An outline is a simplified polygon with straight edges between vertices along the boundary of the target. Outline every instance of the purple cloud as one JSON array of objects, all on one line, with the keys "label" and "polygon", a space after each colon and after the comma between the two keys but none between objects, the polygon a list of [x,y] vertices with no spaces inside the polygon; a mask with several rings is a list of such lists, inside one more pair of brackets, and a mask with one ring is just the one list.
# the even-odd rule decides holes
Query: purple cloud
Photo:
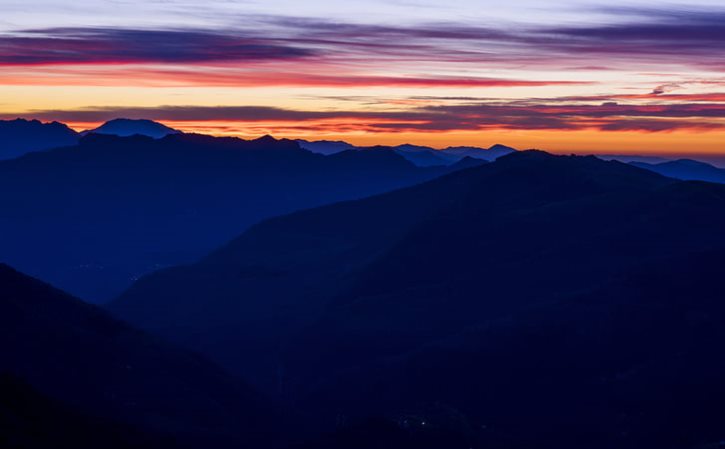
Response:
[{"label": "purple cloud", "polygon": [[19,34],[0,36],[0,64],[8,65],[114,63],[184,63],[247,60],[253,61],[294,59],[314,55],[316,51],[240,34],[193,30],[150,30],[103,28],[57,28],[51,29],[27,31]]},{"label": "purple cloud", "polygon": [[473,26],[451,23],[410,26],[386,26],[276,17],[256,18],[240,29],[199,30],[187,29],[60,28],[28,31],[0,36],[0,64],[171,63],[199,63],[225,61],[280,61],[314,56],[317,62],[339,62],[351,59],[376,68],[380,64],[421,61],[499,64],[524,64],[589,69],[600,66],[604,56],[611,66],[621,62],[702,65],[721,69],[725,64],[725,10],[692,13],[679,11],[661,12],[623,9],[610,11],[617,19],[616,23],[563,27],[545,26],[533,27]]}]

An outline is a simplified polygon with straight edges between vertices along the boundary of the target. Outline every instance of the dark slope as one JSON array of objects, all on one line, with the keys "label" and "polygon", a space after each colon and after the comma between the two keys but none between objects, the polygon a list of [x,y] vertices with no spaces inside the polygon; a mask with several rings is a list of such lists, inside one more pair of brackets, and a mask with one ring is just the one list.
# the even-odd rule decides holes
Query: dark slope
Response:
[{"label": "dark slope", "polygon": [[345,152],[327,157],[303,151],[292,141],[279,141],[269,137],[251,141],[195,135],[170,135],[159,140],[138,136],[125,138],[90,134],[78,145],[0,163],[0,259],[90,301],[108,300],[131,284],[134,278],[161,267],[193,261],[237,235],[250,225],[264,218],[342,200],[362,197],[425,181],[456,168],[417,168],[399,156],[387,151]]},{"label": "dark slope", "polygon": [[447,167],[453,172],[468,168],[478,167],[485,164],[489,163],[488,161],[478,158],[471,157],[467,156],[452,164]]},{"label": "dark slope", "polygon": [[654,164],[642,162],[632,162],[631,164],[641,168],[647,169],[666,176],[683,180],[693,180],[722,183],[725,183],[725,170],[703,162],[687,159],[681,159],[677,160]]},{"label": "dark slope", "polygon": [[338,425],[334,431],[324,432],[290,448],[295,449],[436,449],[471,449],[477,442],[464,431],[434,426],[422,425],[421,416],[417,415],[400,416],[395,419],[376,417],[371,417],[358,421],[347,423],[341,418],[342,423]]},{"label": "dark slope", "polygon": [[[196,347],[294,404],[321,427],[374,414],[399,423],[403,416],[433,416],[443,432],[454,431],[463,447],[596,447],[642,447],[648,434],[659,447],[687,447],[708,443],[720,428],[708,402],[699,402],[701,428],[686,420],[684,430],[669,424],[685,415],[678,410],[688,395],[722,391],[721,377],[698,376],[696,370],[667,370],[677,337],[686,338],[700,320],[714,320],[712,330],[721,327],[720,288],[712,275],[723,267],[718,256],[692,256],[708,251],[725,252],[725,187],[714,184],[677,181],[618,162],[605,162],[593,157],[557,157],[538,152],[523,152],[417,186],[363,200],[324,207],[266,221],[196,265],[167,270],[143,279],[111,306],[115,312],[140,325]],[[663,357],[661,373],[654,368],[619,393],[618,402],[606,408],[607,379],[625,377],[656,355]],[[715,330],[686,344],[693,366],[718,368],[709,350],[722,343]],[[656,373],[671,379],[654,390],[637,389]],[[678,391],[667,409],[667,384]],[[617,439],[617,432],[630,432],[631,438]],[[638,281],[640,275],[664,283]],[[702,353],[692,348],[711,342]],[[569,308],[582,304],[582,309],[569,314]],[[688,386],[703,383],[700,393]],[[713,269],[685,269],[691,264]],[[629,301],[630,314],[619,301]],[[377,426],[385,440],[385,426]]]},{"label": "dark slope", "polygon": [[723,194],[718,185],[700,192],[697,185],[685,185],[687,195],[694,189],[693,200],[677,198],[682,193],[671,189],[668,180],[615,163],[602,163],[594,159],[556,158],[531,154],[501,160],[500,172],[482,178],[478,172],[498,164],[462,172],[447,179],[458,179],[471,190],[438,191],[445,198],[457,198],[404,232],[403,237],[393,242],[382,255],[364,266],[337,297],[324,318],[302,336],[297,336],[289,352],[288,370],[300,374],[299,389],[320,373],[310,369],[304,358],[316,359],[318,367],[352,368],[383,357],[394,357],[466,328],[533,304],[544,303],[608,282],[612,278],[654,260],[712,247],[725,242],[719,228],[725,224],[725,213],[712,213],[713,208],[722,209]]},{"label": "dark slope", "polygon": [[[725,432],[723,404],[725,397],[725,364],[719,354],[725,339],[725,288],[720,280],[725,262],[725,250],[675,258],[638,268],[634,272],[592,290],[528,308],[496,320],[492,320],[394,358],[381,359],[364,369],[350,370],[325,385],[299,407],[324,408],[331,417],[345,412],[350,423],[370,414],[382,413],[396,422],[411,414],[430,429],[451,431],[468,442],[455,447],[540,448],[715,448]],[[390,436],[378,435],[375,441],[385,447]]]},{"label": "dark slope", "polygon": [[80,138],[79,134],[65,125],[57,122],[45,123],[35,120],[15,119],[17,120],[0,120],[0,160],[14,158],[33,151],[39,151],[76,144]]},{"label": "dark slope", "polygon": [[181,447],[170,437],[165,438],[141,431],[137,428],[89,413],[80,412],[67,404],[53,399],[40,393],[29,385],[17,378],[7,374],[0,374],[0,447],[7,449],[48,449],[52,448],[95,449],[99,448],[120,449],[166,447]]},{"label": "dark slope", "polygon": [[[8,396],[0,408],[3,438],[27,442],[28,447],[73,447],[74,437],[88,445],[104,436],[93,432],[108,428],[109,432],[121,432],[135,445],[142,443],[144,432],[165,437],[169,446],[224,447],[263,442],[270,438],[274,415],[261,397],[202,358],[171,346],[112,318],[102,311],[34,279],[25,276],[4,265],[0,265],[0,354],[0,372],[6,373],[2,385],[18,397]],[[41,423],[51,421],[55,417],[65,416],[69,425],[78,427],[95,422],[102,427],[88,430],[90,441],[83,440],[84,436],[55,427],[37,428]],[[33,434],[37,430],[72,439],[49,446],[41,445],[44,434]],[[32,403],[40,408],[33,411],[35,418],[28,418],[26,408]],[[117,435],[109,433],[109,441]]]},{"label": "dark slope", "polygon": [[162,138],[171,134],[178,134],[181,132],[154,121],[139,119],[126,119],[120,118],[118,119],[110,120],[99,127],[85,132],[83,134],[88,134],[92,133],[118,136],[123,137],[127,137],[135,135],[147,136],[156,139]]},{"label": "dark slope", "polygon": [[[515,220],[528,210],[537,211],[556,206],[576,217],[583,209],[571,209],[580,198],[608,198],[603,193],[622,191],[612,202],[635,193],[641,194],[673,182],[666,178],[619,163],[605,163],[592,158],[558,158],[538,153],[523,153],[489,164],[460,172],[420,186],[356,202],[344,203],[271,220],[259,225],[196,265],[166,270],[143,279],[112,305],[112,309],[133,322],[171,337],[195,343],[200,349],[213,354],[231,366],[239,364],[246,370],[248,365],[240,355],[256,346],[228,343],[258,336],[248,323],[255,323],[261,333],[289,333],[288,320],[306,323],[334,297],[343,294],[376,297],[422,282],[420,290],[435,296],[458,275],[471,277],[475,283],[489,270],[495,270],[501,282],[516,275],[503,268],[507,259],[526,262],[529,245],[546,243],[533,221],[520,240],[510,240],[501,236],[528,226]],[[403,313],[403,302],[392,306],[388,313]],[[408,244],[410,240],[428,231],[433,234],[422,236],[422,242]],[[409,255],[395,254],[407,248],[413,252]],[[385,326],[385,320],[370,325]],[[239,354],[229,348],[240,348]]]}]

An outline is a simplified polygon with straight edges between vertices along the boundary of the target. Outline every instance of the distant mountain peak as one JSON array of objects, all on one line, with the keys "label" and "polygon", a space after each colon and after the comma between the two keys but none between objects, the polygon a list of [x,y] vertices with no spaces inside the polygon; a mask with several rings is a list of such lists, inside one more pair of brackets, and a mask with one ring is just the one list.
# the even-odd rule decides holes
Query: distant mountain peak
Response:
[{"label": "distant mountain peak", "polygon": [[517,151],[515,148],[511,147],[501,144],[497,143],[488,148],[489,151],[498,151],[505,150],[503,151],[509,150],[507,151],[513,152]]},{"label": "distant mountain peak", "polygon": [[651,163],[636,161],[631,162],[629,164],[645,169],[676,179],[687,180],[694,180],[721,183],[725,183],[725,169],[719,168],[707,163],[687,158],[657,163]]},{"label": "distant mountain peak", "polygon": [[125,137],[136,135],[141,135],[151,137],[156,139],[164,137],[171,134],[180,134],[181,131],[171,128],[158,122],[146,119],[137,119],[119,118],[108,121],[99,127],[85,132],[82,134],[107,134]]},{"label": "distant mountain peak", "polygon": [[0,141],[2,145],[0,152],[0,160],[16,158],[26,153],[46,150],[54,148],[73,145],[77,143],[79,137],[78,133],[64,124],[56,121],[50,122],[44,122],[34,119],[30,120],[22,118],[17,118],[12,120],[0,120]]},{"label": "distant mountain peak", "polygon": [[269,134],[266,134],[262,136],[253,140],[254,142],[261,143],[273,143],[278,142],[278,139],[277,139],[273,136]]},{"label": "distant mountain peak", "polygon": [[528,149],[530,150],[525,150],[507,154],[500,157],[499,160],[503,161],[520,160],[549,160],[558,158],[562,156],[552,154],[544,151],[533,149]]},{"label": "distant mountain peak", "polygon": [[7,126],[40,126],[48,128],[58,128],[66,130],[73,132],[70,127],[63,123],[56,121],[43,122],[37,119],[27,119],[18,117],[14,119],[8,120],[0,120],[0,125]]},{"label": "distant mountain peak", "polygon": [[688,166],[697,167],[714,167],[713,165],[703,162],[691,159],[684,158],[682,159],[678,159],[670,163],[675,163]]},{"label": "distant mountain peak", "polygon": [[328,140],[312,141],[298,139],[296,142],[304,149],[311,152],[320,154],[329,155],[349,150],[355,150],[360,149],[351,144],[343,141],[332,141]]},{"label": "distant mountain peak", "polygon": [[422,152],[431,151],[435,151],[434,149],[430,147],[412,144],[409,144],[405,143],[407,144],[402,144],[395,147],[394,148],[401,151]]},{"label": "distant mountain peak", "polygon": [[506,146],[500,144],[496,144],[489,148],[484,148],[468,146],[463,146],[449,147],[441,151],[447,154],[454,155],[460,158],[467,157],[488,161],[490,162],[495,160],[500,157],[517,151],[516,149]]}]

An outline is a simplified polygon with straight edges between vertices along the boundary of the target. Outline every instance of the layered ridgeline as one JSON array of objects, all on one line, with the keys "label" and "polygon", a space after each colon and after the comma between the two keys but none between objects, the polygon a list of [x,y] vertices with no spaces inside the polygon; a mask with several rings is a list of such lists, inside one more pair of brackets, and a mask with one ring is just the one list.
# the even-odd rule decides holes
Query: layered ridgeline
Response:
[{"label": "layered ridgeline", "polygon": [[172,346],[118,321],[103,311],[0,264],[0,394],[0,446],[11,448],[57,448],[221,447],[262,447],[273,442],[275,433],[284,432],[275,411],[262,397],[203,358]]},{"label": "layered ridgeline", "polygon": [[719,168],[707,163],[689,159],[680,159],[672,161],[667,161],[655,163],[639,162],[632,162],[632,165],[653,171],[669,177],[685,180],[696,180],[720,183],[725,183],[725,169]]},{"label": "layered ridgeline", "polygon": [[[259,220],[300,209],[371,195],[418,183],[460,168],[480,163],[469,158],[447,167],[419,168],[393,152],[383,149],[360,152],[349,151],[329,156],[314,154],[300,148],[296,142],[266,137],[249,141],[239,139],[172,133],[159,139],[138,135],[123,137],[91,133],[76,145],[0,162],[0,260],[47,281],[86,300],[97,301],[110,299],[132,283],[136,277],[164,266],[192,261],[232,238]],[[129,124],[109,122],[110,131],[120,132],[118,126]]]},{"label": "layered ridgeline", "polygon": [[161,138],[171,134],[176,134],[181,132],[151,120],[117,119],[106,122],[97,128],[79,133],[62,123],[56,122],[43,123],[37,120],[19,119],[12,120],[0,120],[0,160],[16,158],[27,153],[41,151],[68,146],[76,145],[82,136],[93,133],[122,136],[142,135],[154,138]]},{"label": "layered ridgeline", "polygon": [[[349,425],[309,447],[336,447],[361,435],[399,447],[421,432],[447,436],[448,447],[547,448],[692,448],[722,440],[725,364],[719,354],[725,335],[724,289],[717,275],[725,265],[725,185],[678,181],[619,162],[606,162],[593,157],[558,157],[539,152],[521,152],[414,187],[366,199],[332,205],[265,221],[198,263],[164,270],[144,278],[111,305],[112,311],[134,323],[201,351],[309,416],[309,428],[332,429],[341,422]],[[389,425],[365,425],[369,416],[378,416]]]},{"label": "layered ridgeline", "polygon": [[[416,165],[421,166],[436,166],[451,165],[467,157],[490,162],[502,156],[515,152],[514,148],[498,144],[494,145],[489,148],[469,147],[450,147],[440,150],[425,146],[404,144],[389,148],[399,154]],[[355,146],[343,141],[318,141],[296,140],[301,147],[315,153],[330,155],[345,151],[364,151],[376,147]]]}]

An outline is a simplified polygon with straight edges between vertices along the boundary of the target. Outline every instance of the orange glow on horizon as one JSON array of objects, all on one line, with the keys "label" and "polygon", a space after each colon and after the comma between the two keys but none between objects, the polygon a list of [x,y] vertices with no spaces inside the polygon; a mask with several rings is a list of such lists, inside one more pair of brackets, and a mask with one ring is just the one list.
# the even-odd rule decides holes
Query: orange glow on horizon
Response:
[{"label": "orange glow on horizon", "polygon": [[[462,145],[485,147],[497,142],[519,148],[538,148],[556,153],[725,154],[725,79],[723,75],[723,45],[717,32],[692,33],[697,27],[712,30],[706,15],[685,15],[677,26],[667,14],[650,18],[621,11],[602,23],[600,18],[582,21],[575,27],[555,13],[549,21],[521,24],[517,13],[502,22],[475,23],[451,17],[451,22],[438,22],[437,14],[421,21],[402,16],[385,25],[375,16],[340,17],[331,23],[323,17],[291,18],[275,12],[267,16],[232,15],[226,20],[196,23],[187,15],[175,26],[134,22],[98,26],[96,21],[74,26],[51,26],[60,16],[44,16],[47,26],[9,25],[30,20],[30,16],[7,20],[0,38],[0,118],[19,117],[69,123],[78,130],[91,129],[112,118],[150,118],[187,132],[253,138],[262,135],[313,140],[343,140],[362,146],[410,143],[439,148]],[[464,8],[467,16],[481,8]]]},{"label": "orange glow on horizon", "polygon": [[[451,146],[467,146],[488,147],[497,143],[521,149],[538,149],[559,154],[575,153],[580,154],[682,155],[688,153],[706,155],[725,155],[725,131],[715,130],[706,132],[681,130],[670,132],[612,131],[587,130],[569,131],[541,130],[494,130],[478,131],[372,133],[354,129],[366,124],[362,121],[347,120],[327,120],[304,125],[325,125],[331,131],[322,133],[306,133],[294,130],[295,123],[279,122],[200,121],[196,122],[161,121],[166,125],[184,132],[253,139],[268,134],[278,138],[314,140],[341,140],[360,146],[415,144],[441,149]],[[73,122],[68,125],[80,132],[100,126],[101,122]],[[338,126],[346,126],[347,132],[334,131]],[[695,149],[692,142],[697,142]]]}]

